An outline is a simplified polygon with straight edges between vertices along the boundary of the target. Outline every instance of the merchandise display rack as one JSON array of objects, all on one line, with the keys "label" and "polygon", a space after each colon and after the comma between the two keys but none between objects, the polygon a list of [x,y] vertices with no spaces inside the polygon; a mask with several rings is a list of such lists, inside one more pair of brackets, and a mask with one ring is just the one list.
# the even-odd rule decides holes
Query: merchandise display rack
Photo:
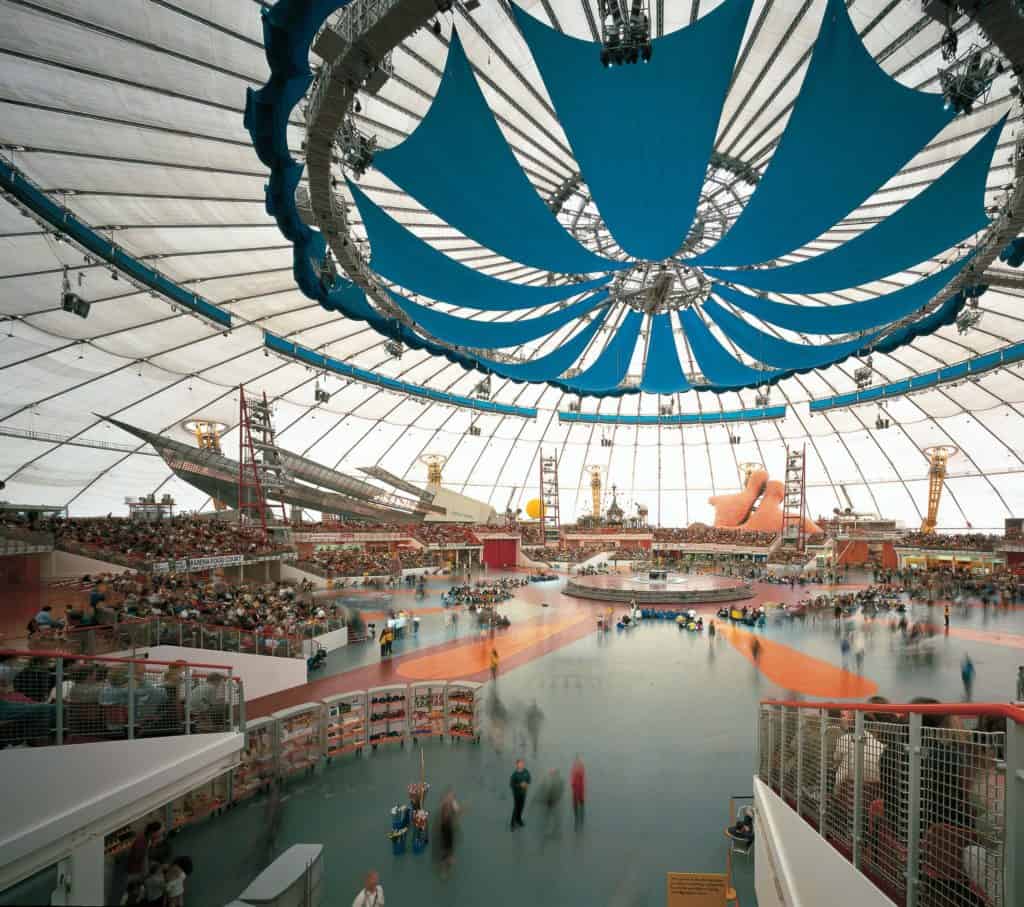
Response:
[{"label": "merchandise display rack", "polygon": [[278,751],[279,775],[285,777],[306,770],[311,770],[321,758],[323,751],[323,716],[324,710],[321,703],[305,703],[273,713],[272,717],[279,720]]},{"label": "merchandise display rack", "polygon": [[232,791],[231,772],[227,772],[199,786],[168,804],[165,828],[172,832],[218,813],[229,805]]},{"label": "merchandise display rack", "polygon": [[481,735],[480,722],[480,708],[483,683],[468,681],[454,681],[447,684],[446,709],[446,729],[450,739],[469,739],[478,743]]},{"label": "merchandise display rack", "polygon": [[229,774],[229,801],[234,803],[251,796],[268,785],[277,773],[277,750],[278,722],[272,717],[268,716],[247,722],[245,733],[245,746],[241,754],[240,764]]},{"label": "merchandise display rack", "polygon": [[403,746],[408,735],[409,721],[409,691],[407,686],[403,684],[369,688],[367,700],[369,741],[374,750],[379,744],[398,743]]},{"label": "merchandise display rack", "polygon": [[411,684],[409,688],[411,705],[411,734],[414,741],[419,738],[434,737],[443,738],[446,731],[446,681],[428,681]]},{"label": "merchandise display rack", "polygon": [[325,752],[328,759],[351,752],[361,753],[367,742],[367,692],[361,690],[333,695],[322,700],[325,712],[324,720],[325,728]]}]

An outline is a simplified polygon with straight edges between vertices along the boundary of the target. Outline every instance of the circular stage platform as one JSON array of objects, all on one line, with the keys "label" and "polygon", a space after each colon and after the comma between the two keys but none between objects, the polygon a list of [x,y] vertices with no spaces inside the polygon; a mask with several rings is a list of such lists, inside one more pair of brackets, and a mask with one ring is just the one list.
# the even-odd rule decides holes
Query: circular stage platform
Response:
[{"label": "circular stage platform", "polygon": [[645,575],[628,577],[613,575],[580,576],[570,579],[565,588],[565,594],[602,601],[627,603],[635,599],[638,605],[666,605],[712,603],[735,601],[752,597],[751,584],[737,578],[708,575],[687,576],[670,573],[665,578],[652,579]]}]

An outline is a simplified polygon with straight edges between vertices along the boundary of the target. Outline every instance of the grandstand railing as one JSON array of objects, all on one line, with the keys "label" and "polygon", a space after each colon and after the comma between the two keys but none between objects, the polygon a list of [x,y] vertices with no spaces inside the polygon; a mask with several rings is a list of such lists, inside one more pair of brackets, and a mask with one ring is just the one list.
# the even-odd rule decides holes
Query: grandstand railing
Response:
[{"label": "grandstand railing", "polygon": [[[815,703],[762,700],[759,711],[757,776],[896,904],[908,907],[1009,907],[1024,902],[1024,708],[999,704],[887,704]],[[976,719],[971,730],[963,725],[963,719]]]},{"label": "grandstand railing", "polygon": [[171,645],[209,650],[271,656],[303,658],[303,634],[278,635],[268,630],[258,631],[161,616],[151,616],[143,618],[128,618],[111,623],[52,631],[41,631],[28,638],[29,649],[58,650],[69,654],[100,655],[115,652],[125,652],[158,645]]},{"label": "grandstand railing", "polygon": [[0,649],[0,746],[55,745],[148,737],[245,731],[244,693],[240,679],[232,675],[231,667],[205,664],[77,655],[56,651]]}]

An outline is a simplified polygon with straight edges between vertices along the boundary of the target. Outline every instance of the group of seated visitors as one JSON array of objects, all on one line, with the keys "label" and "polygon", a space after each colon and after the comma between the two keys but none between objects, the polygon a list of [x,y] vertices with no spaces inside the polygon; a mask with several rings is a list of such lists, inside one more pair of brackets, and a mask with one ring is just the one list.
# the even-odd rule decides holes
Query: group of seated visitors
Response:
[{"label": "group of seated visitors", "polygon": [[55,546],[61,550],[133,566],[148,562],[242,553],[267,554],[280,550],[274,544],[239,535],[237,523],[208,517],[183,515],[154,522],[113,517],[82,519],[47,518],[36,522],[32,528],[53,533]]},{"label": "group of seated visitors", "polygon": [[1024,602],[1024,582],[1020,576],[1006,570],[989,573],[974,574],[967,570],[954,570],[948,567],[932,567],[928,569],[873,569],[873,578],[876,583],[884,585],[894,591],[906,594],[913,600],[925,603],[941,600],[959,600],[965,598],[976,598],[984,604],[999,603],[1006,605]]},{"label": "group of seated visitors", "polygon": [[653,530],[654,541],[698,544],[745,545],[755,547],[769,547],[778,535],[776,533],[728,528],[718,528],[698,523],[682,528],[657,528]]},{"label": "group of seated visitors", "polygon": [[331,601],[313,600],[311,583],[238,583],[221,580],[210,580],[188,574],[144,574],[127,572],[119,575],[104,575],[86,578],[91,586],[88,604],[77,610],[71,609],[61,618],[48,604],[35,616],[30,627],[30,641],[38,641],[82,627],[106,626],[128,622],[134,619],[155,617],[170,618],[161,628],[161,633],[176,634],[175,621],[252,632],[255,636],[280,639],[323,633],[323,621],[344,621],[345,609]]},{"label": "group of seated visitors", "polygon": [[475,607],[490,607],[513,598],[513,590],[528,585],[530,581],[527,577],[504,577],[495,581],[478,580],[475,584],[454,585],[446,592],[442,594],[442,602],[445,606],[460,605]]},{"label": "group of seated visitors", "polygon": [[546,546],[542,548],[529,549],[526,553],[531,560],[550,563],[554,562],[571,563],[580,563],[611,549],[607,546]]},{"label": "group of seated visitors", "polygon": [[424,522],[416,526],[414,533],[414,537],[425,545],[458,545],[477,546],[481,544],[475,533],[472,525],[461,523],[435,522]]},{"label": "group of seated visitors", "polygon": [[[0,655],[0,746],[50,742],[56,727],[56,707],[61,704],[65,743],[128,735],[128,711],[135,715],[134,736],[154,736],[185,733],[186,715],[190,731],[228,730],[231,706],[237,701],[228,675],[217,671],[193,670],[183,661],[165,664],[141,660],[131,663],[68,656],[63,659],[61,685],[57,686],[56,659],[48,656]],[[134,698],[134,708],[129,710],[129,698]]]},{"label": "group of seated visitors", "polygon": [[912,532],[903,536],[896,544],[900,547],[914,547],[933,550],[957,550],[994,551],[996,546],[1004,540],[1001,536],[982,533],[947,534]]},{"label": "group of seated visitors", "polygon": [[[999,764],[1004,757],[1006,718],[986,715],[968,719],[939,712],[922,715],[923,740],[920,774],[920,849],[924,903],[931,903],[934,895],[943,893],[943,903],[980,907],[1001,902],[1002,831],[1005,827],[1005,771]],[[902,878],[911,819],[908,813],[910,758],[908,713],[866,712],[861,774],[863,781],[862,870],[880,879]],[[818,804],[820,768],[825,768],[826,796],[835,803],[835,814],[853,817],[854,776],[857,750],[853,711],[831,710],[823,737],[817,720],[806,720],[799,734],[795,713],[787,713],[787,747],[784,757],[787,789],[795,791],[798,754],[805,804]],[[938,700],[922,697],[911,700],[914,705],[940,705]],[[868,703],[887,705],[885,697],[873,696]]]},{"label": "group of seated visitors", "polygon": [[401,548],[394,552],[389,550],[353,549],[320,550],[298,563],[298,567],[328,578],[343,577],[390,576],[400,569],[425,568],[439,568],[446,562],[443,552],[412,548]]}]

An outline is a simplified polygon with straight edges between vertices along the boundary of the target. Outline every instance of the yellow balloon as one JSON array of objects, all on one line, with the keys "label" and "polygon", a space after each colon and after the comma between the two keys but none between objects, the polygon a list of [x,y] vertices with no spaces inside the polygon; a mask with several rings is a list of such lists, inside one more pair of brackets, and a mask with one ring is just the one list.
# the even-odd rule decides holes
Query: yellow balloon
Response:
[{"label": "yellow balloon", "polygon": [[526,514],[532,519],[541,519],[543,514],[543,502],[539,499],[530,499],[526,505]]}]

